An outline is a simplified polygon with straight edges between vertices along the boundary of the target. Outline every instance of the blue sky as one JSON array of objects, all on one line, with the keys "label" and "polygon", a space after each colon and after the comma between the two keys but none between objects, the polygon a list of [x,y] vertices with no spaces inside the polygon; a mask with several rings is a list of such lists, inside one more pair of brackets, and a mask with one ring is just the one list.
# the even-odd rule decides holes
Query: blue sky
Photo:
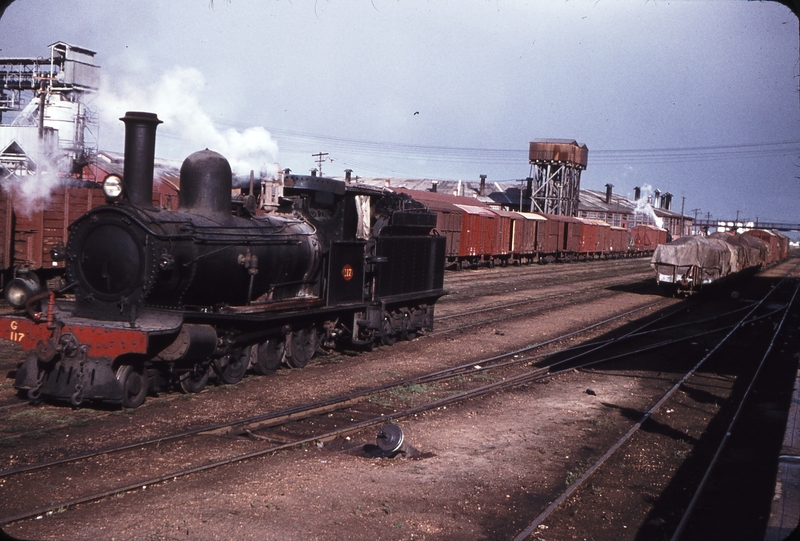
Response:
[{"label": "blue sky", "polygon": [[117,120],[128,108],[155,112],[166,121],[159,129],[157,155],[178,160],[205,146],[224,152],[242,168],[279,166],[305,173],[315,165],[312,153],[328,152],[325,174],[339,174],[348,167],[360,175],[475,180],[484,173],[491,182],[528,176],[527,147],[531,139],[570,138],[589,147],[588,169],[582,174],[582,187],[601,190],[610,182],[616,192],[632,195],[634,186],[648,185],[674,194],[673,208],[698,209],[701,215],[800,221],[800,97],[798,93],[798,19],[779,3],[724,0],[594,0],[590,1],[418,0],[325,1],[164,0],[16,0],[0,20],[0,56],[44,55],[49,44],[62,40],[94,50],[104,76],[104,89],[94,105],[101,120],[96,132],[100,149],[119,150],[122,146],[122,124]]}]

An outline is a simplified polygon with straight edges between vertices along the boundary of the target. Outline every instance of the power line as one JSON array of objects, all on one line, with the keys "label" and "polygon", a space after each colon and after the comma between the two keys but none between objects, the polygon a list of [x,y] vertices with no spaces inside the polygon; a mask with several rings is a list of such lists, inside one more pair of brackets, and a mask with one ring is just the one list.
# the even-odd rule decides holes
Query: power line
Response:
[{"label": "power line", "polygon": [[[350,155],[379,157],[383,159],[391,158],[412,159],[450,163],[481,163],[517,165],[528,163],[528,149],[509,149],[441,146],[437,145],[419,145],[382,141],[372,141],[329,135],[296,131],[264,126],[277,140],[282,151],[301,152],[322,146],[332,153],[340,154],[340,160]],[[800,140],[775,142],[639,149],[590,149],[589,163],[597,165],[615,165],[637,163],[665,163],[764,158],[772,158],[784,156],[800,156]],[[244,128],[245,124],[236,122],[218,122],[223,125]]]}]

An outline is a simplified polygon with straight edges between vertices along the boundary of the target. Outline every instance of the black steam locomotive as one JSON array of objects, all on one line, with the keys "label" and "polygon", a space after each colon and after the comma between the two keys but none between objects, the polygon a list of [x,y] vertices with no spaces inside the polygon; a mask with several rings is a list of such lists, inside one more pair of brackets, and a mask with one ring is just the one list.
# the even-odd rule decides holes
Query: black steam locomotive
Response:
[{"label": "black steam locomotive", "polygon": [[126,125],[124,178],[109,177],[104,184],[108,204],[89,211],[71,225],[67,246],[54,250],[53,258],[65,260],[68,286],[60,291],[41,291],[34,278],[22,276],[6,286],[6,297],[20,312],[1,319],[5,337],[21,344],[29,353],[16,374],[15,387],[32,399],[55,398],[78,405],[86,401],[105,401],[135,408],[142,403],[150,390],[176,385],[186,392],[200,392],[212,376],[225,383],[238,382],[249,368],[266,375],[283,363],[303,368],[320,347],[333,347],[345,341],[367,348],[378,341],[387,344],[432,328],[434,304],[443,293],[445,238],[435,235],[436,215],[408,196],[317,176],[285,175],[278,203],[267,211],[255,199],[252,182],[249,195],[232,202],[232,173],[227,159],[208,149],[189,156],[181,167],[178,211],[158,209],[152,205],[155,135],[159,121],[155,114],[131,112],[121,119]]}]

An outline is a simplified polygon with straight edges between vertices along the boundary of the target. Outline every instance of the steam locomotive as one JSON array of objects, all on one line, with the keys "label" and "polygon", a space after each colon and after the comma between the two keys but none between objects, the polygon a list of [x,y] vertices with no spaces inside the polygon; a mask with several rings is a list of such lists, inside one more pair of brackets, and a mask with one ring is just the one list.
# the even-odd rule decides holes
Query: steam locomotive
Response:
[{"label": "steam locomotive", "polygon": [[152,205],[155,135],[160,120],[153,113],[129,112],[121,119],[125,124],[125,157],[123,177],[110,176],[103,184],[107,204],[92,209],[72,223],[67,244],[53,249],[53,259],[65,261],[67,286],[58,291],[43,290],[34,274],[20,276],[6,286],[6,298],[18,311],[0,319],[0,332],[29,352],[16,373],[15,388],[32,399],[68,400],[74,407],[88,401],[103,401],[131,408],[141,405],[150,391],[177,386],[185,392],[200,392],[212,377],[229,384],[238,382],[249,369],[268,375],[282,363],[298,368],[306,365],[318,349],[347,342],[368,348],[377,341],[387,345],[433,327],[434,304],[443,293],[445,239],[435,234],[436,216],[409,196],[321,177],[287,174],[275,207],[265,207],[255,196],[251,179],[250,194],[232,203],[232,171],[226,158],[208,149],[190,155],[181,166],[178,211],[160,209]]}]

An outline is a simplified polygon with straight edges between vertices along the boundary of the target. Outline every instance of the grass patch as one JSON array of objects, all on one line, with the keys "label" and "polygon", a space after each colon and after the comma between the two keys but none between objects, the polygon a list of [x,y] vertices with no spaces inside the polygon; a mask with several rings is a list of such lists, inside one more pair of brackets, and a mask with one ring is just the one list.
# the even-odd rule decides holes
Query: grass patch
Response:
[{"label": "grass patch", "polygon": [[575,465],[574,469],[568,471],[565,477],[565,485],[570,486],[577,481],[580,476],[589,468],[592,462],[588,460],[582,460]]},{"label": "grass patch", "polygon": [[55,431],[54,429],[44,429],[31,432],[24,433],[20,435],[20,437],[35,441],[47,438],[53,435]]},{"label": "grass patch", "polygon": [[59,411],[48,409],[26,409],[12,413],[8,418],[9,421],[14,421],[27,422],[31,421],[42,422],[68,422],[70,419],[64,415]]},{"label": "grass patch", "polygon": [[413,405],[419,395],[430,392],[431,387],[423,384],[413,384],[402,387],[394,388],[386,392],[369,398],[369,401],[382,407],[393,408],[400,406],[409,406]]}]

